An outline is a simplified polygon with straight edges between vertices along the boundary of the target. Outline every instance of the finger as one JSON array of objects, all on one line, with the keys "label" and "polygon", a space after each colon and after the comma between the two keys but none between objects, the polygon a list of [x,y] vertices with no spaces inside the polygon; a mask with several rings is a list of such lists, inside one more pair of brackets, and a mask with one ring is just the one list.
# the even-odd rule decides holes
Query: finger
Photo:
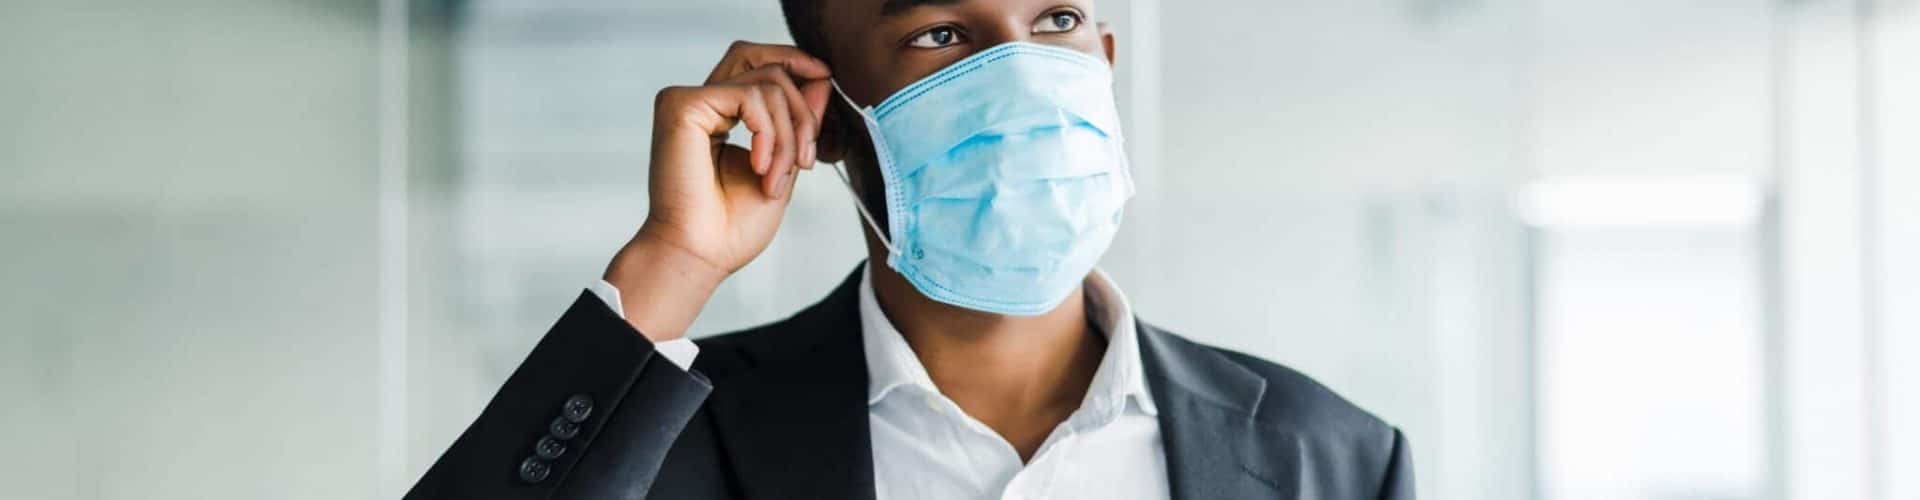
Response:
[{"label": "finger", "polygon": [[[764,83],[777,85],[784,94],[795,135],[797,155],[795,164],[801,168],[811,168],[816,159],[814,146],[820,129],[819,122],[819,110],[808,106],[809,99],[795,83],[783,67],[770,66],[753,70],[735,77],[726,81],[736,83]],[[827,84],[824,82],[813,82],[808,85]]]},{"label": "finger", "polygon": [[719,158],[719,180],[728,193],[738,193],[745,194],[749,192],[754,196],[766,197],[760,182],[762,176],[741,165],[750,165],[752,154],[750,150],[733,144],[723,144],[716,153]]},{"label": "finger", "polygon": [[825,128],[824,119],[826,107],[831,95],[831,86],[829,82],[816,80],[799,87],[800,100],[815,119],[810,125],[808,138],[804,142],[807,153],[803,168],[810,169],[819,161],[818,149],[820,140],[820,132]]},{"label": "finger", "polygon": [[[747,127],[751,134],[751,150],[750,161],[756,173],[765,174],[772,168],[775,145],[775,122],[758,87],[752,86],[717,87],[725,91],[712,93],[717,96],[730,99],[729,108],[721,108],[725,115],[738,117]],[[718,133],[724,134],[724,130]]]},{"label": "finger", "polygon": [[790,105],[787,101],[786,94],[775,84],[760,84],[760,93],[773,120],[775,143],[773,160],[767,174],[767,192],[769,196],[777,196],[787,178],[787,173],[796,167],[799,148],[795,138]]},{"label": "finger", "polygon": [[673,126],[676,119],[709,136],[724,137],[741,121],[749,121],[749,129],[755,131],[769,126],[758,118],[770,119],[770,115],[761,116],[756,112],[758,99],[751,94],[758,91],[755,85],[712,85],[699,87],[666,87],[657,94],[655,102],[657,127]]},{"label": "finger", "polygon": [[816,117],[824,117],[827,104],[831,97],[832,88],[830,82],[824,80],[810,81],[798,88],[807,109]]},{"label": "finger", "polygon": [[827,78],[832,75],[825,62],[811,56],[794,46],[784,45],[761,44],[743,41],[735,41],[729,48],[707,79],[708,84],[716,83],[748,71],[767,66],[785,66],[795,77],[810,80]]},{"label": "finger", "polygon": [[782,184],[782,188],[779,192],[779,197],[783,199],[790,198],[796,186],[796,182],[799,171],[798,169],[790,169],[786,178]]},{"label": "finger", "polygon": [[761,186],[762,176],[750,171],[746,165],[749,161],[750,151],[737,145],[723,144],[717,152],[720,168],[718,179],[722,186],[729,194],[736,193],[758,196],[765,200],[773,200],[790,197],[796,183],[788,183],[781,197],[775,197],[764,192]]}]

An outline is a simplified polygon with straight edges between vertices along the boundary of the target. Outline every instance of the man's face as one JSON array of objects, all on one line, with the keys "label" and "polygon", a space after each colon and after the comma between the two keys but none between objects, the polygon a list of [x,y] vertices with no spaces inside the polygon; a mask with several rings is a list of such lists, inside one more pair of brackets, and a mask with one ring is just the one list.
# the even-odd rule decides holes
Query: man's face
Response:
[{"label": "man's face", "polygon": [[[1114,39],[1104,23],[1095,18],[1094,0],[822,0],[820,21],[832,74],[851,100],[872,107],[903,88],[973,54],[1005,43],[1021,41],[1065,48],[1113,62]],[[881,188],[867,181],[881,178],[862,121],[833,98],[824,122],[819,152],[823,161],[845,161],[862,202],[869,207],[883,207]],[[873,214],[881,227],[887,227],[887,212],[882,209]],[[869,241],[870,251],[878,252],[878,241]]]},{"label": "man's face", "polygon": [[822,26],[834,76],[855,101],[867,106],[875,105],[902,88],[972,54],[1008,42],[1022,41],[1067,48],[1112,61],[1113,39],[1103,23],[1096,22],[1093,0],[826,0],[820,6]]}]

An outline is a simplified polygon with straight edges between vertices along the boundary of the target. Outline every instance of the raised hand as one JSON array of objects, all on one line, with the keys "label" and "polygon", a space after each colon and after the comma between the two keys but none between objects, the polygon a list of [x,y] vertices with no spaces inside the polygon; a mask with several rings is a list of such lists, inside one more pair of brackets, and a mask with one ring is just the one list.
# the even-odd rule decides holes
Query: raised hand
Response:
[{"label": "raised hand", "polygon": [[[656,97],[649,184],[650,209],[645,223],[609,266],[605,278],[621,290],[626,316],[643,334],[656,341],[681,337],[719,282],[757,257],[770,244],[784,215],[799,170],[810,169],[816,159],[816,141],[830,89],[826,64],[791,46],[735,42],[701,87],[666,87]],[[750,149],[724,143],[729,131],[742,122],[752,134]]]}]

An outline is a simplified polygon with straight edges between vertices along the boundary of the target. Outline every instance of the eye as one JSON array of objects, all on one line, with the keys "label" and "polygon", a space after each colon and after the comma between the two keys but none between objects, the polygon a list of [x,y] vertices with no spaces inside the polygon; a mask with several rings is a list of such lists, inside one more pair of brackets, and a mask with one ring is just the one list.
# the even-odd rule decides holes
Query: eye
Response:
[{"label": "eye", "polygon": [[947,25],[930,29],[910,39],[907,45],[919,48],[940,48],[952,45],[958,42],[961,37],[957,30]]},{"label": "eye", "polygon": [[1082,18],[1078,13],[1067,11],[1059,11],[1050,14],[1036,21],[1032,29],[1033,33],[1063,33],[1073,31],[1082,24]]}]

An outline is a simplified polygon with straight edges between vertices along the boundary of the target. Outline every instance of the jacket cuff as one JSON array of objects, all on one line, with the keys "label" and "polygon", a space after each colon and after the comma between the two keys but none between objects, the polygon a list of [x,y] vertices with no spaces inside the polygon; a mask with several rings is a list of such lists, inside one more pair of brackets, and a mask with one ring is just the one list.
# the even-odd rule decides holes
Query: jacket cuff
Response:
[{"label": "jacket cuff", "polygon": [[[583,292],[514,372],[481,413],[409,493],[408,498],[546,498],[581,461],[603,453],[645,456],[664,454],[712,388],[702,376],[655,361],[656,347],[590,293]],[[647,431],[608,429],[609,422],[649,421]],[[605,444],[596,439],[611,430],[630,442]]]}]

